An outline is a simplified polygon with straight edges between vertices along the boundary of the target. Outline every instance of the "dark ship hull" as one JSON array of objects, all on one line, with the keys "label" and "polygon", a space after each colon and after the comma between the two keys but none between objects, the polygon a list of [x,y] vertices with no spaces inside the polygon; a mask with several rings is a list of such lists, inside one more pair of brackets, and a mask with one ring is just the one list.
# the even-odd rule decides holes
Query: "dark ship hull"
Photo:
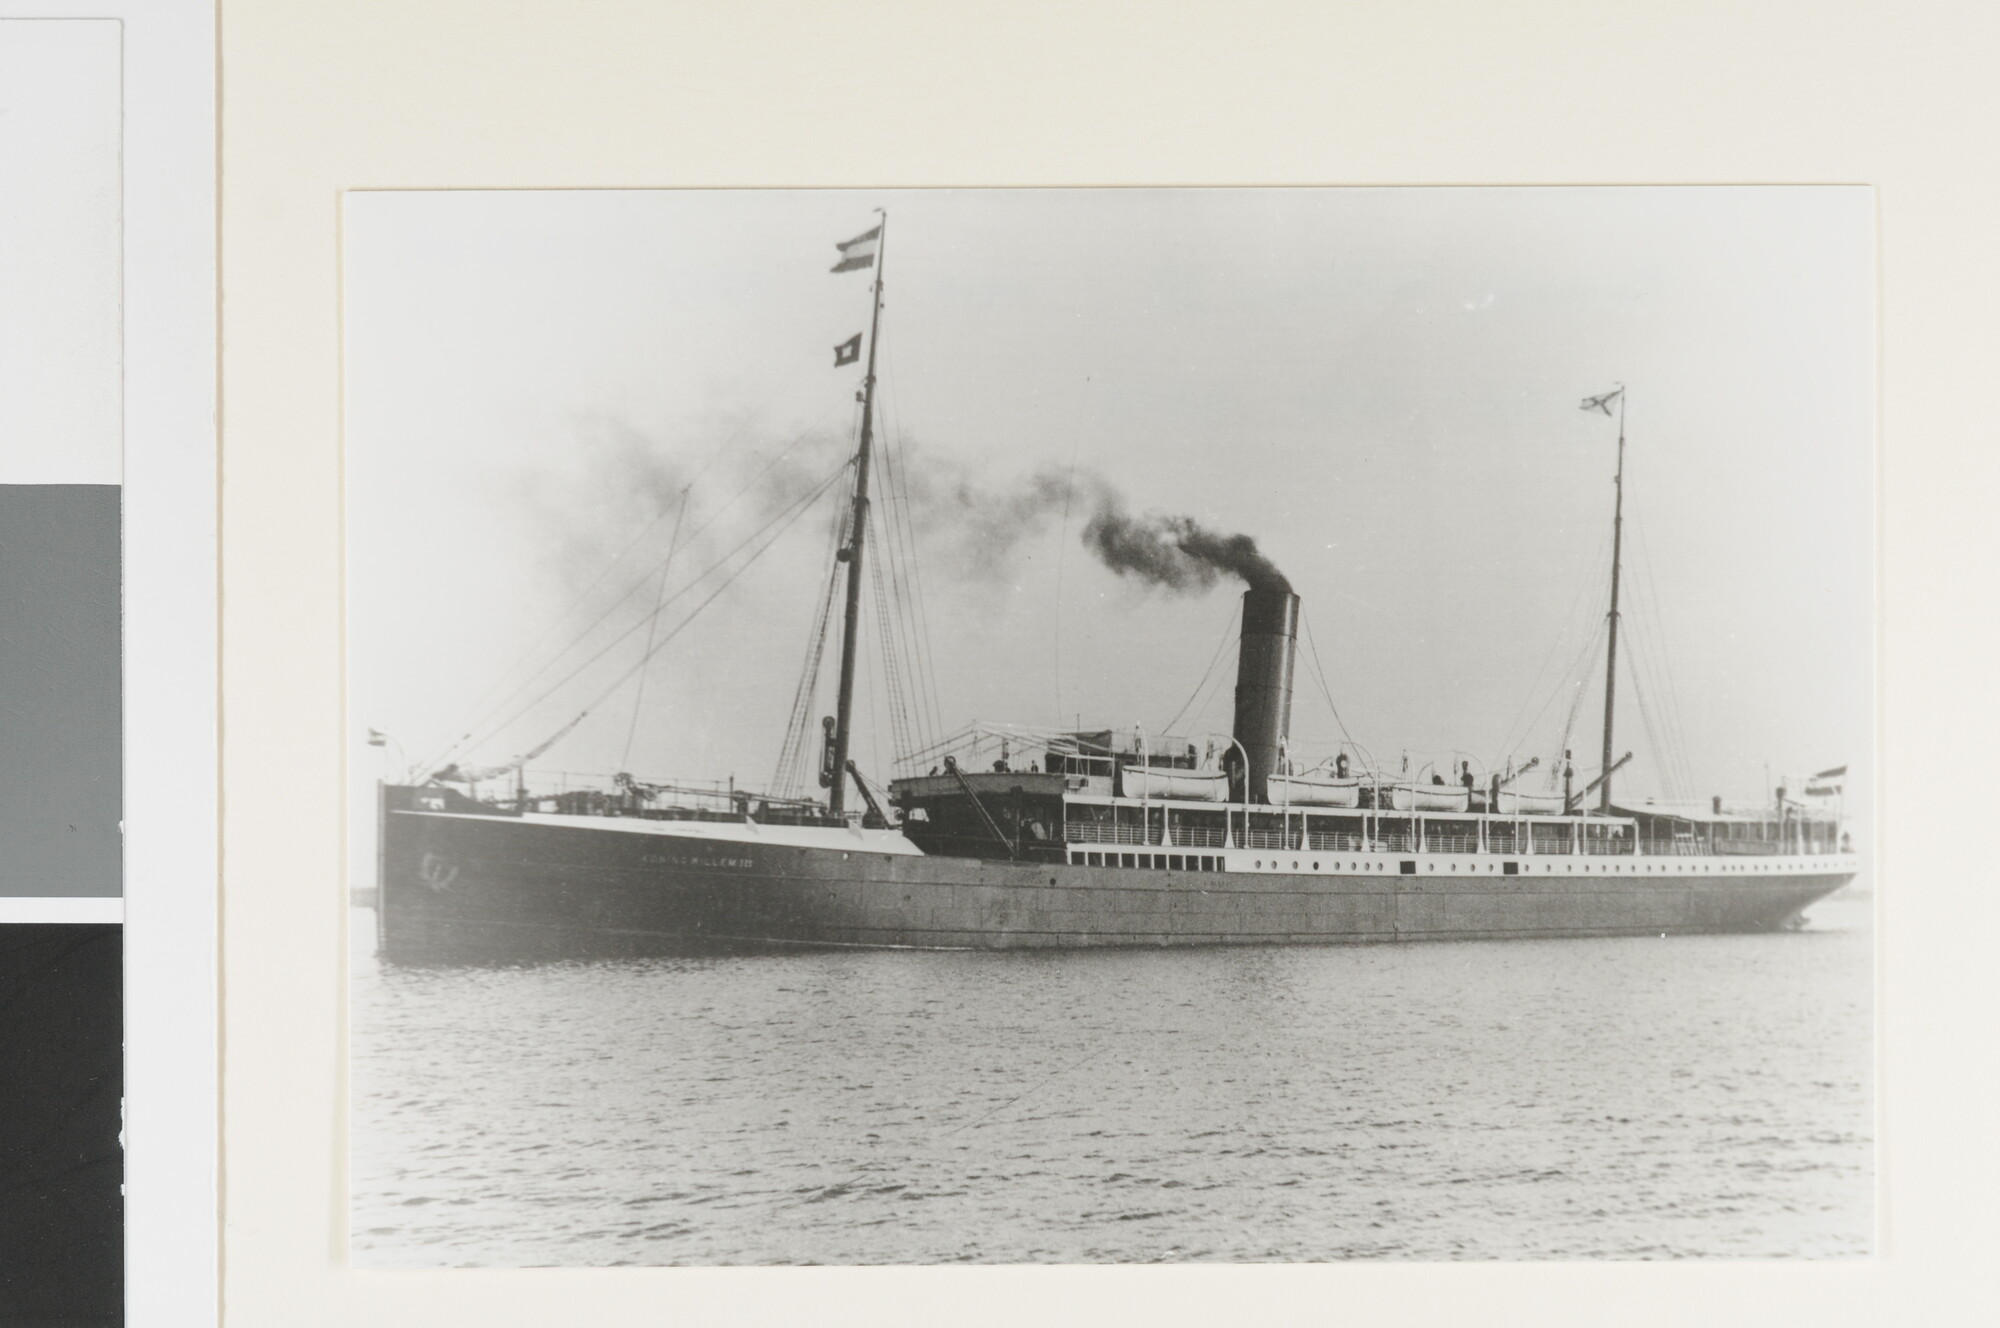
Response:
[{"label": "dark ship hull", "polygon": [[921,854],[892,832],[593,817],[516,815],[433,788],[387,786],[382,790],[378,922],[381,954],[396,962],[525,962],[827,947],[1004,949],[1354,943],[1770,931],[1794,924],[1805,907],[1853,879],[1852,855],[1684,858],[1232,850],[1203,857],[1148,851],[1108,855],[1135,865],[1101,866]]}]

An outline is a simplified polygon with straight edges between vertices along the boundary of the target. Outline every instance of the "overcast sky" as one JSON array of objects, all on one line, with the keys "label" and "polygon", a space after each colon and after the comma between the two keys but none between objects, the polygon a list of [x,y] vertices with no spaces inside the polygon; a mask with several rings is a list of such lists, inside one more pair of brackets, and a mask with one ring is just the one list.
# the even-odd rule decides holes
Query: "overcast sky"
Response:
[{"label": "overcast sky", "polygon": [[[908,467],[940,722],[1161,727],[1189,702],[1229,627],[1241,586],[1178,596],[1115,576],[1079,543],[1091,503],[1008,506],[1033,476],[1102,477],[1139,513],[1177,514],[1255,538],[1301,594],[1339,722],[1302,647],[1294,744],[1316,756],[1347,732],[1384,763],[1550,757],[1578,693],[1571,679],[1604,612],[1617,421],[1578,409],[1581,398],[1628,384],[1626,569],[1618,747],[1638,752],[1620,801],[1652,794],[1761,798],[1766,774],[1866,762],[1872,649],[1873,211],[1861,188],[372,193],[349,196],[345,232],[351,724],[389,731],[414,760],[437,751],[609,606],[598,633],[509,705],[472,759],[501,761],[550,735],[638,659],[643,628],[542,700],[541,692],[650,609],[685,488],[669,596],[833,473],[853,445],[860,366],[834,368],[832,347],[867,326],[870,272],[831,275],[834,246],[889,213],[881,361],[884,448]],[[647,777],[771,779],[830,550],[830,492],[655,657],[635,716],[636,681],[612,694],[537,765],[598,773],[624,767]],[[870,653],[856,756],[871,775],[891,769],[881,665]],[[1233,651],[1178,730],[1227,730]],[[1597,763],[1602,655],[1570,736],[1581,768]],[[671,604],[662,631],[718,583],[711,577]],[[832,649],[815,716],[832,707]]]}]

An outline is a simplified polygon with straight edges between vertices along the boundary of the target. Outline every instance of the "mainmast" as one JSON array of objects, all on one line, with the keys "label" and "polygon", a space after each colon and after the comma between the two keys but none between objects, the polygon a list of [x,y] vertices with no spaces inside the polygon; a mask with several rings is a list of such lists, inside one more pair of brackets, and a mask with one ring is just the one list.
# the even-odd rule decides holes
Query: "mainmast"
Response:
[{"label": "mainmast", "polygon": [[833,814],[843,813],[848,774],[854,680],[858,642],[864,540],[869,505],[868,492],[871,456],[873,401],[876,383],[876,356],[881,308],[886,238],[886,213],[877,210],[882,219],[876,228],[874,297],[868,341],[867,362],[861,396],[863,411],[855,468],[854,496],[849,539],[837,555],[848,567],[839,680],[835,719],[828,808]]},{"label": "mainmast", "polygon": [[1625,444],[1625,397],[1622,384],[1616,387],[1619,421],[1617,466],[1615,482],[1613,556],[1611,573],[1606,674],[1605,680],[1601,786],[1598,811],[1608,814],[1612,806],[1613,741],[1615,682],[1619,619],[1619,591],[1622,542],[1622,475]]}]

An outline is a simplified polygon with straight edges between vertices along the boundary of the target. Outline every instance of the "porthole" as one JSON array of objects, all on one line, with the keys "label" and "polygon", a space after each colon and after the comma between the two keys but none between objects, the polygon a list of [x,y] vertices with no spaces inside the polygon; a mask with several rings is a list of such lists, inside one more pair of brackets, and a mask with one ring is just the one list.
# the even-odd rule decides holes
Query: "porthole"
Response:
[{"label": "porthole", "polygon": [[1315,860],[1312,865],[1312,869],[1317,872],[1320,868],[1320,864]]},{"label": "porthole", "polygon": [[1295,859],[1292,863],[1292,870],[1297,870],[1298,866],[1298,863]]},{"label": "porthole", "polygon": [[1261,869],[1263,865],[1261,860],[1255,860],[1255,866],[1257,869]]}]

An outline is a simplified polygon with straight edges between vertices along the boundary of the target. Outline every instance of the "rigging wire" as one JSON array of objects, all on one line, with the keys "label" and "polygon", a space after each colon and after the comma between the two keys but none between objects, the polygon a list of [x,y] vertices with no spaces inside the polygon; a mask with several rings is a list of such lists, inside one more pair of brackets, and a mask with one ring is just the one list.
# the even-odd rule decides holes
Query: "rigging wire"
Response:
[{"label": "rigging wire", "polygon": [[883,569],[889,560],[885,553],[871,561],[881,668],[886,689],[893,751],[892,761],[916,746],[911,740],[909,715],[901,673],[900,643],[893,622],[894,606],[887,588],[888,577]]},{"label": "rigging wire", "polygon": [[[1501,746],[1502,753],[1512,753],[1528,735],[1541,712],[1523,728],[1520,722],[1538,693],[1550,662],[1564,643],[1571,638],[1578,620],[1577,609],[1585,601],[1587,593],[1606,583],[1608,576],[1603,557],[1612,537],[1607,530],[1602,537],[1588,564],[1592,571],[1579,581],[1575,595],[1559,620],[1559,630],[1551,636],[1550,645],[1532,681],[1524,691],[1522,705],[1506,731],[1507,736]],[[1560,692],[1568,676],[1559,674],[1554,685],[1556,692]],[[1546,710],[1548,703],[1546,699],[1540,710]]]},{"label": "rigging wire", "polygon": [[[650,657],[670,577],[674,556],[678,548],[679,532],[684,520],[692,486],[691,482],[680,491],[680,501],[674,527],[669,537],[668,553],[659,575],[659,586],[641,658]],[[619,765],[620,770],[630,770],[630,756],[638,722],[642,710],[648,672],[641,669]]]},{"label": "rigging wire", "polygon": [[839,591],[838,573],[827,576],[825,591],[821,596],[807,641],[806,659],[802,667],[772,783],[773,792],[786,798],[804,794],[804,756],[833,602]]},{"label": "rigging wire", "polygon": [[1672,765],[1662,713],[1657,703],[1656,674],[1637,592],[1630,599],[1634,609],[1623,625],[1627,628],[1620,641],[1626,648],[1622,653],[1635,703],[1638,707],[1649,746],[1644,764],[1654,775],[1659,796],[1677,797],[1677,773]]},{"label": "rigging wire", "polygon": [[[654,654],[665,648],[767,551],[774,546],[793,522],[832,486],[836,474],[796,505],[789,519],[772,531],[770,538],[727,576],[715,589],[692,608],[688,613],[654,648]],[[640,660],[624,671],[586,705],[578,718],[587,715],[649,662],[650,656]]]},{"label": "rigging wire", "polygon": [[896,747],[891,763],[900,764],[917,748],[928,744],[929,727],[925,707],[923,667],[910,571],[916,560],[907,532],[907,504],[899,499],[901,471],[898,440],[885,407],[882,479],[884,521],[881,553],[876,560],[876,587],[885,653],[893,656],[894,705],[891,722],[896,726]]},{"label": "rigging wire", "polygon": [[1074,478],[1082,437],[1081,430],[1075,435],[1065,477],[1061,521],[1056,556],[1055,604],[1052,661],[1052,689],[1054,693],[1056,722],[1060,724],[1064,708],[1062,702],[1062,664],[1061,653],[1064,574],[1068,549],[1068,532],[1074,494]]},{"label": "rigging wire", "polygon": [[[471,730],[505,682],[536,655],[553,634],[586,602],[621,563],[666,519],[670,512],[665,507],[602,567],[595,578],[556,614],[508,666],[495,676],[493,682],[466,710],[466,728]],[[813,357],[802,354],[767,398],[752,410],[696,470],[683,487],[683,496],[748,430],[792,384]],[[455,750],[448,746],[432,760],[420,763],[419,769],[434,768]]]},{"label": "rigging wire", "polygon": [[[854,490],[851,484],[844,491],[827,524],[827,543],[824,558],[825,589],[807,640],[806,653],[773,780],[774,791],[786,796],[807,797],[809,792],[812,719],[835,601],[839,598],[845,577],[841,551],[850,544],[854,510]],[[848,429],[857,435],[863,408],[861,395],[856,393]]]},{"label": "rigging wire", "polygon": [[[624,593],[610,603],[590,624],[570,640],[569,644],[551,656],[536,670],[524,678],[520,684],[505,696],[490,706],[480,721],[465,732],[456,741],[430,761],[426,762],[426,766],[435,766],[445,760],[459,756],[474,746],[478,746],[478,742],[484,742],[484,738],[490,738],[493,731],[490,722],[493,716],[511,704],[546,674],[567,658],[573,650],[580,650],[597,630],[607,622],[614,613],[624,607],[624,603],[645,586],[647,581],[652,579],[649,569],[647,575],[629,585]],[[740,498],[758,486],[766,474],[770,474],[775,466],[790,454],[811,436],[818,426],[818,422],[814,422],[814,425],[792,441],[786,448],[771,460],[760,472],[724,504],[697,528],[684,540],[684,544],[691,544],[719,520],[724,512],[728,512]],[[668,602],[672,602],[672,598],[677,598],[687,592],[705,576],[709,576],[737,552],[746,544],[757,537],[755,533],[720,558],[699,576],[675,592]],[[584,662],[584,666],[596,661],[606,650],[632,635],[645,620],[640,620],[613,638],[609,646],[597,652]],[[653,566],[662,566],[666,560],[672,560],[672,549],[661,563]],[[574,678],[577,673],[572,670],[565,678]],[[484,736],[476,737],[484,729]],[[791,508],[784,508],[785,513]],[[762,530],[757,533],[762,535]]]},{"label": "rigging wire", "polygon": [[[826,493],[850,467],[845,461],[832,475],[796,500],[705,571],[668,597],[661,610],[689,593],[741,551],[769,532],[770,537],[733,571],[652,649],[654,654],[671,642],[713,600],[775,543],[777,537]],[[650,614],[627,629],[506,718],[489,726],[479,741],[486,742],[513,724],[654,619]],[[625,681],[652,657],[651,653],[620,674],[612,689]],[[608,692],[599,696],[585,707],[585,714],[599,704]]]},{"label": "rigging wire", "polygon": [[1332,694],[1311,628],[1310,621],[1302,606],[1300,615],[1301,621],[1305,627],[1310,651],[1321,688],[1344,739],[1350,745],[1358,747],[1344,723],[1333,700]]},{"label": "rigging wire", "polygon": [[884,351],[883,403],[885,410],[885,430],[892,441],[894,483],[892,495],[901,512],[900,529],[908,571],[909,600],[915,629],[914,635],[920,696],[924,696],[929,712],[929,732],[925,744],[933,743],[944,728],[943,711],[937,688],[938,671],[936,667],[927,598],[923,581],[923,560],[918,556],[915,508],[910,496],[907,445],[902,422],[892,346]]},{"label": "rigging wire", "polygon": [[[1567,692],[1572,693],[1559,750],[1568,749],[1577,711],[1591,679],[1599,645],[1608,635],[1608,614],[1595,617],[1579,651],[1569,664],[1557,673],[1549,690],[1525,725],[1517,723],[1502,747],[1503,757],[1512,755],[1528,742],[1550,707]],[[1558,639],[1568,639],[1571,633],[1566,629]]]},{"label": "rigging wire", "polygon": [[828,524],[828,542],[825,559],[824,587],[807,641],[806,652],[772,783],[774,791],[782,796],[803,796],[806,791],[806,757],[813,709],[834,602],[840,591],[842,565],[836,555],[845,542],[845,531],[851,507],[845,504],[838,506]]},{"label": "rigging wire", "polygon": [[[873,673],[874,661],[864,652],[860,651],[857,640],[858,670],[861,675],[859,689],[868,713],[868,722],[865,727],[869,744],[870,767],[880,770],[880,756],[879,745],[880,727],[875,710],[876,700]],[[836,783],[848,777],[844,770],[835,770],[832,775]],[[850,759],[852,759],[852,745],[850,741]]]},{"label": "rigging wire", "polygon": [[888,690],[892,766],[917,745],[914,736],[918,722],[910,693],[916,686],[915,672],[908,654],[907,606],[901,593],[898,527],[888,460],[891,450],[884,434],[880,531],[871,576],[876,611],[875,618],[883,674]]},{"label": "rigging wire", "polygon": [[1227,621],[1215,652],[1192,694],[1170,721],[1158,731],[1163,734],[1171,733],[1194,704],[1208,684],[1229,645],[1237,638],[1236,628],[1241,612],[1240,599]]},{"label": "rigging wire", "polygon": [[1634,654],[1634,670],[1645,674],[1635,685],[1640,689],[1640,702],[1651,705],[1657,731],[1653,738],[1659,753],[1654,762],[1660,769],[1660,779],[1669,797],[1680,801],[1693,796],[1694,773],[1686,761],[1686,747],[1676,727],[1672,697],[1658,635],[1649,623],[1641,635],[1645,642]]},{"label": "rigging wire", "polygon": [[[431,760],[423,763],[425,768],[432,768],[463,753],[475,744],[472,736],[490,720],[490,716],[510,704],[575,650],[581,648],[606,621],[652,579],[650,567],[566,645],[487,710],[481,720]],[[685,543],[690,544],[708,530],[739,501],[758,486],[777,465],[815,434],[832,407],[825,412],[776,455],[727,501],[686,537]],[[628,629],[614,640],[621,641],[632,632]]]},{"label": "rigging wire", "polygon": [[1218,672],[1200,701],[1191,714],[1190,722],[1197,724],[1203,723],[1217,699],[1229,675],[1225,672]]},{"label": "rigging wire", "polygon": [[923,561],[918,552],[915,510],[908,489],[909,467],[899,427],[897,431],[895,475],[901,519],[900,526],[905,552],[904,576],[912,628],[912,650],[915,660],[919,696],[923,699],[926,717],[925,741],[933,740],[942,731],[944,723],[942,707],[937,688],[938,672],[934,658],[927,600],[923,584]]},{"label": "rigging wire", "polygon": [[[1556,758],[1551,769],[1551,784],[1564,758],[1563,754],[1572,750],[1571,737],[1589,683],[1594,676],[1599,644],[1608,639],[1608,615],[1599,621],[1598,628],[1589,639],[1579,660],[1564,677],[1575,679],[1573,693],[1556,750]],[[1563,689],[1559,686],[1544,703],[1544,710]],[[1540,718],[1539,712],[1529,726],[1530,732]]]},{"label": "rigging wire", "polygon": [[1664,694],[1662,665],[1658,655],[1659,644],[1642,577],[1643,563],[1638,540],[1634,539],[1628,613],[1621,614],[1621,624],[1625,629],[1625,660],[1650,745],[1646,765],[1654,773],[1660,796],[1679,799],[1683,782]]},{"label": "rigging wire", "polygon": [[1634,522],[1642,558],[1643,573],[1647,589],[1645,598],[1656,635],[1655,651],[1665,683],[1664,707],[1671,734],[1676,744],[1676,752],[1690,795],[1698,786],[1691,761],[1692,745],[1688,740],[1681,701],[1682,693],[1673,670],[1673,653],[1667,644],[1674,638],[1667,631],[1662,602],[1653,573],[1654,561],[1641,519]]},{"label": "rigging wire", "polygon": [[[1645,731],[1655,753],[1662,753],[1667,749],[1662,744],[1645,688],[1640,681],[1641,670],[1633,663],[1628,663],[1628,670]],[[1656,759],[1650,763],[1661,786],[1661,793],[1670,801],[1680,801],[1680,795],[1676,787],[1677,780],[1668,764]]]}]

